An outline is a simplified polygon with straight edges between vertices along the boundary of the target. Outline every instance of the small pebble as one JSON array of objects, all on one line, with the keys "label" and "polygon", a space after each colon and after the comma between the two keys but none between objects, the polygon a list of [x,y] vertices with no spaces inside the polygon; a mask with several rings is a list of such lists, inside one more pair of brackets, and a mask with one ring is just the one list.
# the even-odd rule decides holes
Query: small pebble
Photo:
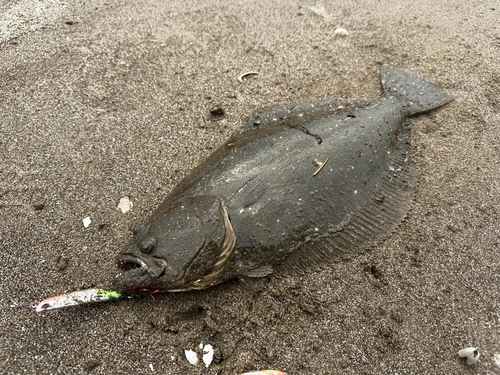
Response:
[{"label": "small pebble", "polygon": [[225,116],[225,112],[223,108],[219,107],[216,107],[210,111],[211,116],[214,118],[223,118]]},{"label": "small pebble", "polygon": [[36,211],[40,211],[44,209],[45,208],[45,204],[41,203],[37,204],[33,205],[33,206]]}]

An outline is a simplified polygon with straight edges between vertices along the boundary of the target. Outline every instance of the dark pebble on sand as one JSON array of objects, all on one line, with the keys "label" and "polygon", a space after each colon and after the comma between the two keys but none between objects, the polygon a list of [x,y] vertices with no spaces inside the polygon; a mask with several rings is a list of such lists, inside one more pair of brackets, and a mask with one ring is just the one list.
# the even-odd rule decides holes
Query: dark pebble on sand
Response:
[{"label": "dark pebble on sand", "polygon": [[216,119],[220,119],[224,117],[225,113],[224,109],[220,107],[219,107],[212,109],[210,112],[211,116]]}]

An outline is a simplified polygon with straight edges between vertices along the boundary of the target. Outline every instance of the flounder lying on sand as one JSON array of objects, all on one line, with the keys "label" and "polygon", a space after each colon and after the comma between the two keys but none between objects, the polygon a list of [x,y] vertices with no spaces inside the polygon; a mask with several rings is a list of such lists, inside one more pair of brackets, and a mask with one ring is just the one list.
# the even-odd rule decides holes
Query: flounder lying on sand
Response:
[{"label": "flounder lying on sand", "polygon": [[238,276],[260,277],[310,265],[332,262],[364,250],[378,242],[398,225],[407,212],[411,200],[414,173],[409,163],[409,128],[403,124],[407,116],[436,108],[450,102],[452,98],[419,76],[385,66],[380,70],[385,96],[379,101],[332,100],[314,104],[301,105],[255,113],[248,122],[245,130],[231,138],[187,176],[170,194],[144,225],[138,227],[128,248],[118,256],[117,264],[125,271],[115,279],[115,290],[128,294],[203,289]]}]

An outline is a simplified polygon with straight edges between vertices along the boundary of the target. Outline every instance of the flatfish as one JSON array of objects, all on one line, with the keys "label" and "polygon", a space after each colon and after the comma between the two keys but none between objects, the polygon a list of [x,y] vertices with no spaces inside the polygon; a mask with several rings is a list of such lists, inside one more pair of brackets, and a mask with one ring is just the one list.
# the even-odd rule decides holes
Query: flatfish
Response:
[{"label": "flatfish", "polygon": [[410,162],[410,127],[404,123],[408,116],[440,107],[453,99],[420,76],[382,65],[381,74],[384,97],[375,101],[353,101],[341,99],[273,108],[253,113],[242,131],[232,137],[181,181],[146,222],[138,226],[130,243],[117,257],[117,263],[123,272],[116,278],[114,287],[119,292],[128,294],[203,289],[236,277],[259,277],[282,274],[294,270],[338,261],[365,250],[379,242],[392,232],[405,216],[412,201],[415,171]]}]

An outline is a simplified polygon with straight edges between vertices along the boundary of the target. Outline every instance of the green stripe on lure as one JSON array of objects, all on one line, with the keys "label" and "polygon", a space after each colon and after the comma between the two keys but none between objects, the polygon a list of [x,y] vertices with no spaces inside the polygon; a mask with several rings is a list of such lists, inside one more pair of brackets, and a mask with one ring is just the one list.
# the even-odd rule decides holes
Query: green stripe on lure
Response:
[{"label": "green stripe on lure", "polygon": [[117,299],[122,297],[122,294],[115,291],[104,290],[102,289],[95,288],[72,292],[56,296],[46,299],[40,302],[35,303],[33,307],[36,308],[36,312],[42,312],[84,304],[90,303],[101,302]]}]

